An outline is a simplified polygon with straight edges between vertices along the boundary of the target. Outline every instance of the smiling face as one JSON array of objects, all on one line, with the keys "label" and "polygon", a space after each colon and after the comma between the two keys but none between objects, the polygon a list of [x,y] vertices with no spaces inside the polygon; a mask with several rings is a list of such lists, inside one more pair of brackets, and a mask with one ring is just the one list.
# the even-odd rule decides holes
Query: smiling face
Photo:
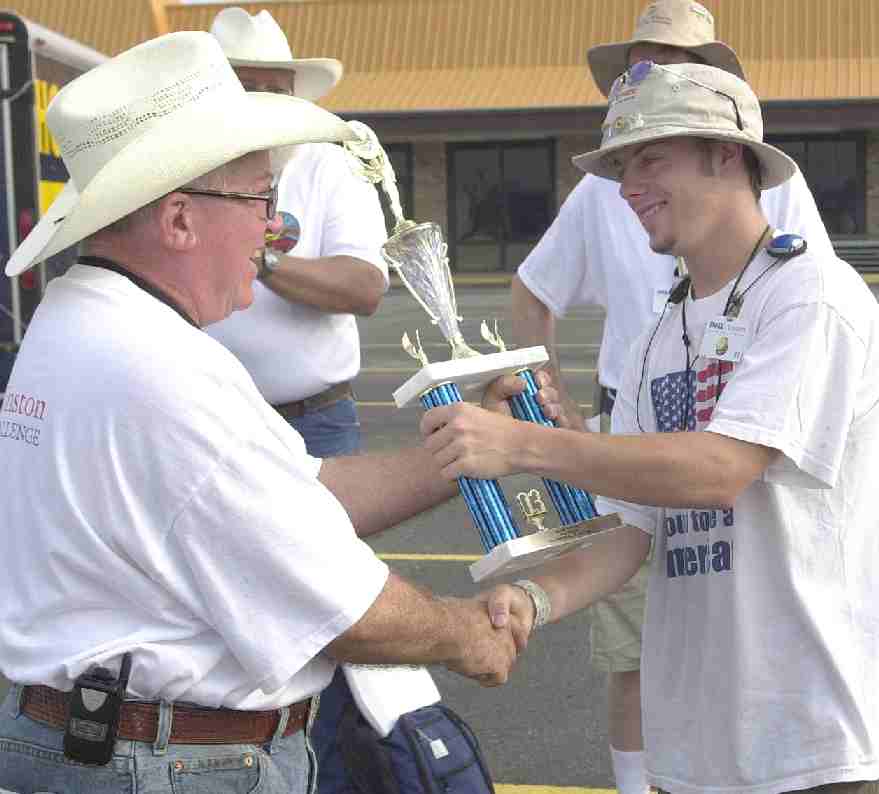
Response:
[{"label": "smiling face", "polygon": [[[266,219],[266,203],[257,199],[218,198],[206,196],[189,196],[197,212],[206,278],[204,292],[210,296],[210,310],[205,312],[204,325],[223,319],[234,311],[248,307],[253,302],[253,283],[257,270],[252,258],[264,245],[266,229],[275,233],[280,222],[277,218]],[[271,189],[272,181],[268,152],[253,152],[227,166],[222,190],[236,192],[265,193]]]},{"label": "smiling face", "polygon": [[651,249],[658,253],[684,256],[705,248],[722,221],[724,184],[715,171],[712,159],[715,155],[713,146],[695,138],[676,137],[628,147],[618,154],[622,177],[620,193],[637,215],[649,237]]}]

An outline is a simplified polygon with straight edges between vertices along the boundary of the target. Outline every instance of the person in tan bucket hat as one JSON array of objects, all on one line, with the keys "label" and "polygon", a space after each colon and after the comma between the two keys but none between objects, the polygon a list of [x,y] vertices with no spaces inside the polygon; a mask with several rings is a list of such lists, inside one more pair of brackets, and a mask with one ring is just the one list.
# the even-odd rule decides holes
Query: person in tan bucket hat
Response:
[{"label": "person in tan bucket hat", "polygon": [[[605,310],[604,330],[599,353],[591,429],[609,431],[614,397],[621,381],[625,354],[640,332],[657,318],[676,279],[686,271],[683,261],[650,250],[646,235],[635,215],[624,206],[614,183],[590,174],[579,182],[562,206],[559,215],[517,271],[511,291],[514,336],[520,345],[544,344],[550,352],[571,426],[584,426],[577,404],[564,394],[554,347],[556,321],[577,307],[596,303]],[[608,672],[608,722],[611,760],[620,794],[643,794],[647,789],[643,768],[640,691],[641,635],[647,573],[647,565],[620,591],[590,608],[591,662],[594,668]],[[644,7],[629,41],[593,46],[588,53],[589,68],[598,87],[607,96],[615,79],[631,65],[643,60],[664,64],[705,62],[740,78],[744,73],[735,51],[716,39],[713,15],[694,0],[657,0]],[[761,207],[776,229],[805,237],[811,250],[834,251],[802,173],[798,172],[778,187],[762,190]]]},{"label": "person in tan bucket hat", "polygon": [[602,93],[607,96],[614,81],[628,67],[630,50],[637,45],[653,45],[657,47],[671,47],[700,62],[708,63],[745,79],[744,71],[734,50],[724,43],[715,39],[715,27],[713,15],[704,6],[692,0],[657,0],[646,7],[639,18],[631,39],[627,41],[594,46],[586,53],[592,76]]},{"label": "person in tan bucket hat", "polygon": [[[796,791],[879,792],[879,579],[874,566],[879,554],[873,475],[879,465],[879,317],[874,297],[855,269],[825,250],[814,250],[796,235],[776,236],[757,198],[760,188],[778,184],[796,171],[785,153],[763,143],[759,103],[747,83],[708,65],[638,62],[613,84],[600,148],[577,159],[581,169],[610,178],[645,230],[652,251],[686,259],[688,270],[653,323],[639,336],[628,355],[613,411],[613,434],[587,433],[520,422],[465,404],[431,409],[421,429],[445,477],[500,477],[521,473],[561,480],[599,495],[599,513],[619,513],[626,524],[601,542],[532,571],[531,578],[545,592],[544,607],[553,622],[608,595],[636,573],[653,547],[644,624],[643,725],[647,782],[673,794],[777,794]],[[501,621],[519,607],[505,608],[517,589],[502,584],[489,596],[490,610]]]},{"label": "person in tan bucket hat", "polygon": [[[0,788],[20,792],[247,792],[302,794],[313,791],[314,759],[307,737],[317,696],[329,683],[339,662],[444,665],[487,686],[504,683],[532,619],[493,628],[483,599],[438,598],[393,573],[357,535],[379,531],[456,494],[420,447],[389,454],[320,460],[307,454],[303,440],[262,397],[244,367],[202,328],[250,305],[256,269],[252,256],[280,226],[274,180],[295,144],[350,140],[353,132],[343,120],[303,99],[244,90],[216,39],[205,32],[177,32],[142,43],[69,82],[48,106],[47,121],[71,176],[68,186],[7,262],[6,274],[19,274],[54,252],[82,242],[77,264],[50,282],[23,339],[0,409],[0,526],[3,542],[0,588],[0,670],[13,684],[0,709]],[[451,746],[450,760],[469,756]]]}]

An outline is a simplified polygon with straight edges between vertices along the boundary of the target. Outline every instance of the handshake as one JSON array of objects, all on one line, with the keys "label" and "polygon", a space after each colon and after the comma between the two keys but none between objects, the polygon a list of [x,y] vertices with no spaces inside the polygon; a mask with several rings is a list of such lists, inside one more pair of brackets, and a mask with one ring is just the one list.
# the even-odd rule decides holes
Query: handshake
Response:
[{"label": "handshake", "polygon": [[440,599],[449,610],[449,635],[460,640],[454,644],[454,651],[444,663],[448,669],[476,680],[483,686],[495,686],[505,683],[518,656],[526,648],[531,632],[537,623],[537,608],[532,598],[522,587],[515,585],[501,585],[469,599],[446,598]]}]

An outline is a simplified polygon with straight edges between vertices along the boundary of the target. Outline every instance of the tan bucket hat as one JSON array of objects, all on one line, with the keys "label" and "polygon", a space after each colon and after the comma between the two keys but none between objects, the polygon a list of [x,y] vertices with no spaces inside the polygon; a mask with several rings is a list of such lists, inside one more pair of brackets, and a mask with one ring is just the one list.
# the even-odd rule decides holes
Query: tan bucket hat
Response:
[{"label": "tan bucket hat", "polygon": [[751,148],[761,164],[761,189],[775,187],[790,178],[796,170],[795,162],[781,151],[763,142],[763,122],[758,99],[746,82],[730,73],[714,67],[698,64],[659,65],[646,61],[634,65],[616,80],[610,92],[608,113],[602,127],[602,140],[600,149],[573,157],[573,163],[583,171],[616,181],[621,180],[621,160],[615,154],[624,148],[661,139],[684,136],[738,142]]},{"label": "tan bucket hat", "polygon": [[46,112],[47,125],[59,145],[70,179],[42,218],[9,259],[4,272],[12,277],[136,210],[224,164],[250,152],[268,150],[277,171],[289,155],[290,146],[304,142],[343,141],[356,137],[350,127],[336,116],[301,98],[245,91],[215,38],[205,32],[177,32],[149,40],[84,73],[61,89]]},{"label": "tan bucket hat", "polygon": [[214,19],[210,31],[217,39],[233,67],[276,68],[295,72],[295,96],[312,101],[316,101],[330,91],[341,79],[343,68],[341,61],[330,58],[295,59],[283,30],[266,9],[252,16],[242,8],[233,7],[221,10]]},{"label": "tan bucket hat", "polygon": [[628,55],[631,48],[638,43],[650,43],[678,47],[696,54],[710,64],[745,79],[744,71],[734,50],[727,45],[715,39],[715,27],[713,15],[701,4],[692,0],[656,0],[646,7],[638,20],[632,39],[624,42],[597,45],[589,49],[587,57],[594,81],[605,96],[608,96],[614,80],[628,68]]}]

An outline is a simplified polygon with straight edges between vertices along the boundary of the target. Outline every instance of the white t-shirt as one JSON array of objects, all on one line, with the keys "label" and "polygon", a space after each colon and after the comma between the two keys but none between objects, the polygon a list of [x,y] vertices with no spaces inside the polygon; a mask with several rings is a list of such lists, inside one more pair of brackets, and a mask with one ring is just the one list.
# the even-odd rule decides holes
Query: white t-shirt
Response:
[{"label": "white t-shirt", "polygon": [[[606,387],[617,388],[621,380],[625,357],[633,341],[656,316],[662,300],[674,281],[675,261],[673,257],[654,253],[649,246],[649,239],[636,215],[619,195],[620,183],[586,174],[567,198],[554,222],[519,268],[517,274],[527,288],[557,317],[562,317],[573,307],[591,304],[603,306],[606,315],[598,362],[599,381]],[[812,251],[832,253],[832,247],[810,191],[798,170],[792,178],[777,188],[762,191],[761,204],[769,222],[781,231],[803,235]]]},{"label": "white t-shirt", "polygon": [[321,461],[307,455],[301,437],[262,399],[245,369],[227,350],[120,274],[76,264],[65,276],[52,281],[22,343],[0,414],[0,525],[4,539],[0,577],[0,669],[10,680],[70,689],[73,679],[91,665],[134,652],[130,690],[135,697],[261,710],[289,704],[322,690],[336,667],[320,650],[361,618],[385,585],[388,569],[355,534],[344,508],[317,479]]},{"label": "white t-shirt", "polygon": [[772,268],[754,282],[773,260],[763,251],[749,266],[738,291],[748,288],[738,320],[745,325],[743,358],[721,364],[722,394],[715,407],[718,360],[698,356],[707,323],[721,314],[733,284],[702,300],[686,299],[686,325],[694,353],[688,389],[680,305],[669,307],[650,346],[642,380],[642,366],[652,328],[643,333],[630,354],[613,413],[613,433],[649,432],[674,431],[684,426],[771,447],[783,453],[728,509],[660,509],[600,498],[600,513],[620,511],[628,521],[654,535],[655,550],[648,590],[641,669],[647,773],[650,782],[676,794],[701,792],[771,794],[841,781],[879,779],[879,514],[876,507],[876,473],[879,469],[879,306],[859,275],[840,259],[808,253]]},{"label": "white t-shirt", "polygon": [[[251,307],[209,327],[207,332],[234,353],[245,366],[268,403],[279,404],[312,396],[335,384],[355,378],[360,368],[360,340],[354,315],[327,313],[307,305],[288,302],[258,281],[254,283],[254,301]],[[376,188],[353,173],[344,149],[332,143],[300,144],[282,174],[279,186],[279,210],[291,217],[286,219],[291,226],[290,239],[299,241],[288,252],[291,256],[307,258],[350,256],[370,262],[382,272],[387,287],[389,273],[379,251],[386,239],[385,224]]]}]

